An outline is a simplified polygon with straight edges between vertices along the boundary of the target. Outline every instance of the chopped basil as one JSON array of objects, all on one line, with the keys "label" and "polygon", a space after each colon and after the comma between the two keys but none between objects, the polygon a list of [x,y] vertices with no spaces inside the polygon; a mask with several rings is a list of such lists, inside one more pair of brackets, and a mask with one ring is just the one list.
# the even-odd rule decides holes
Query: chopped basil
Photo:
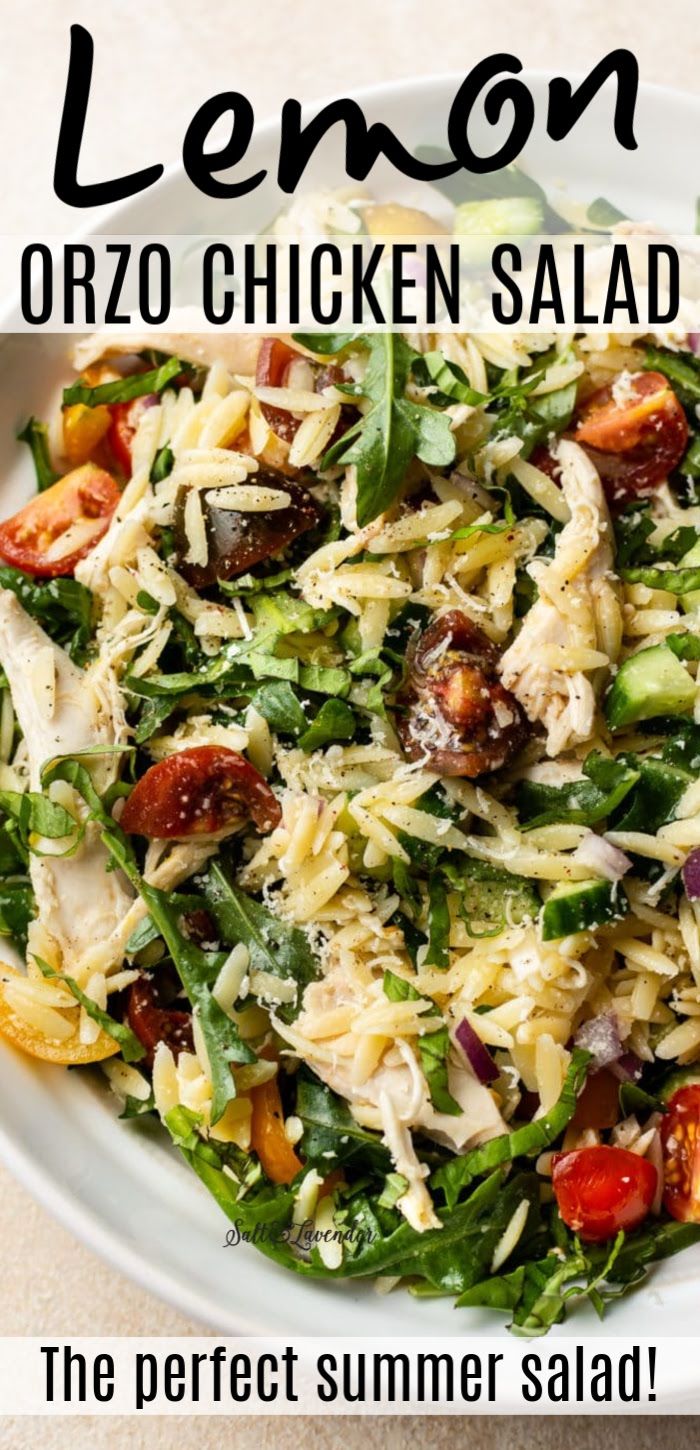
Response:
[{"label": "chopped basil", "polygon": [[160,366],[151,370],[135,373],[119,379],[92,387],[78,380],[63,391],[63,407],[79,404],[92,408],[105,404],[109,405],[128,402],[140,397],[160,393],[178,376],[187,370],[187,365],[176,358],[170,358]]},{"label": "chopped basil", "polygon": [[32,416],[26,425],[17,435],[17,440],[26,443],[30,450],[34,465],[38,493],[43,492],[52,486],[58,479],[60,475],[53,469],[50,458],[48,439],[48,427]]}]

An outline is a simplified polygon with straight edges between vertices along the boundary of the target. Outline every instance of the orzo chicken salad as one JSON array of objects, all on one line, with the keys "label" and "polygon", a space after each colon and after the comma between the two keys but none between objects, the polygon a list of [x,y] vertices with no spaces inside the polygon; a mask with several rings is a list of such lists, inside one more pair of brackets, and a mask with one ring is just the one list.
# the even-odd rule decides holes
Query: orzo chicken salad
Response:
[{"label": "orzo chicken salad", "polygon": [[0,928],[27,961],[0,971],[0,1030],[15,1047],[57,1065],[100,1064],[128,1119],[154,1113],[235,1226],[285,1269],[325,1279],[359,1279],[499,1310],[521,1334],[543,1333],[578,1296],[602,1307],[646,1275],[650,1264],[700,1239],[700,630],[700,364],[696,337],[537,334],[480,336],[91,336],[79,342],[57,414],[22,430],[36,465],[36,496],[0,527]]}]

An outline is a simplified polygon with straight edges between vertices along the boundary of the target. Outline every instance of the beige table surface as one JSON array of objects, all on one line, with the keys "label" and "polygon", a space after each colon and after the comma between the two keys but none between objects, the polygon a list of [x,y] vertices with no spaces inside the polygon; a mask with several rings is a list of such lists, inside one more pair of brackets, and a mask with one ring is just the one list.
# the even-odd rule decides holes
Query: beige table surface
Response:
[{"label": "beige table surface", "polygon": [[[96,38],[96,64],[82,175],[87,179],[177,157],[187,123],[198,105],[216,91],[240,88],[250,96],[259,120],[277,109],[289,93],[305,101],[350,87],[404,76],[466,70],[488,52],[511,51],[529,67],[586,69],[613,47],[624,45],[636,51],[645,80],[697,90],[700,55],[696,0],[494,0],[487,4],[469,0],[356,0],[344,5],[327,0],[146,0],[0,0],[0,117],[4,142],[0,163],[1,232],[69,231],[77,221],[52,195],[51,173],[67,63],[69,23],[81,20]],[[71,1238],[0,1168],[0,1334],[189,1334],[199,1328],[131,1283]],[[135,1441],[153,1447],[257,1446],[285,1450],[311,1439],[320,1450],[337,1445],[394,1450],[426,1438],[438,1450],[464,1438],[466,1421],[404,1421],[150,1420],[139,1423],[114,1419],[58,1421],[38,1419],[0,1422],[0,1450],[18,1447],[128,1447]],[[599,1443],[602,1426],[583,1420],[478,1420],[468,1422],[468,1443],[484,1448],[555,1447],[563,1436],[587,1450]],[[616,1445],[643,1450],[687,1430],[676,1421],[608,1421],[604,1433]]]}]

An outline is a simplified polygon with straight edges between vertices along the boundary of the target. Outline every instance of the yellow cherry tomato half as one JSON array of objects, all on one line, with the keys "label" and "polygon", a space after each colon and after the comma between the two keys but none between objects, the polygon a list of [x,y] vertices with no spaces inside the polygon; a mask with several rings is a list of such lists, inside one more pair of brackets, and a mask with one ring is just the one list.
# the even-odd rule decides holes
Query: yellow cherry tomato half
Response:
[{"label": "yellow cherry tomato half", "polygon": [[[43,1061],[64,1065],[85,1065],[105,1060],[119,1052],[119,1044],[102,1030],[94,1043],[87,1044],[80,1042],[77,1030],[78,1013],[74,1013],[76,1029],[73,1035],[63,1038],[46,1036],[16,1013],[6,995],[5,986],[25,980],[23,974],[5,963],[0,963],[0,1034],[13,1045],[28,1055]],[[71,1019],[67,1011],[52,1007],[52,1011],[69,1023]]]}]

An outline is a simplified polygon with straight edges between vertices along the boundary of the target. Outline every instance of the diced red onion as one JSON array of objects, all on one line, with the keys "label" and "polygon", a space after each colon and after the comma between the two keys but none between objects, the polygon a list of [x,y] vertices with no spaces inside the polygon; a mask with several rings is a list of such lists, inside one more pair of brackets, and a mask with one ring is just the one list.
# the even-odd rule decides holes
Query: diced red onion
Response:
[{"label": "diced red onion", "polygon": [[499,1071],[491,1055],[467,1020],[463,1019],[456,1028],[455,1035],[456,1039],[463,1051],[475,1075],[482,1084],[487,1084],[499,1076]]},{"label": "diced red onion", "polygon": [[692,352],[697,355],[700,354],[700,333],[692,332],[693,333],[688,333],[687,338],[688,345]]},{"label": "diced red onion", "polygon": [[612,882],[617,882],[631,869],[632,863],[628,856],[605,839],[591,830],[583,839],[575,851],[573,859],[591,868],[595,873]]},{"label": "diced red onion", "polygon": [[521,1094],[520,1102],[517,1111],[516,1116],[524,1121],[532,1121],[541,1105],[539,1095],[535,1092],[524,1089]]},{"label": "diced red onion", "polygon": [[690,853],[686,859],[681,872],[686,895],[689,900],[700,900],[700,847]]},{"label": "diced red onion", "polygon": [[617,1061],[609,1065],[611,1073],[621,1082],[637,1082],[642,1075],[643,1065],[640,1059],[632,1052],[626,1052]]},{"label": "diced red onion", "polygon": [[603,1013],[582,1024],[573,1038],[576,1045],[590,1052],[592,1056],[591,1070],[595,1071],[618,1061],[622,1055],[622,1046],[617,1019],[613,1013]]}]

